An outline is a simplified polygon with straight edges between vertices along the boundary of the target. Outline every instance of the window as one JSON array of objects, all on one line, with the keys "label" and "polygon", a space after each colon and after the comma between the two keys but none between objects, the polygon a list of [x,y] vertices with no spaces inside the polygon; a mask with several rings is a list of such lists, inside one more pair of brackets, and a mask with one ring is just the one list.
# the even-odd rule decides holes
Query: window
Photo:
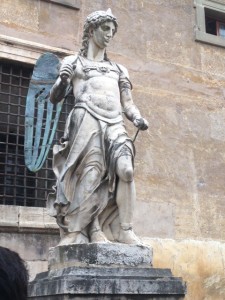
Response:
[{"label": "window", "polygon": [[[32,67],[28,65],[19,65],[8,61],[0,62],[0,204],[11,205],[45,207],[45,203],[47,196],[55,182],[55,178],[52,169],[51,150],[49,153],[49,159],[47,159],[42,169],[36,173],[31,172],[25,167],[24,160],[24,125],[26,98],[30,79],[32,72]],[[62,135],[66,119],[73,105],[73,98],[71,97],[64,104],[58,126],[58,130],[55,137],[54,144]]]},{"label": "window", "polygon": [[225,2],[222,3],[220,0],[216,1],[212,0],[195,0],[196,16],[196,21],[195,40],[219,46],[225,47]]},{"label": "window", "polygon": [[207,8],[205,8],[205,19],[206,33],[218,36],[225,38],[225,13],[224,15],[216,11],[211,10]]}]

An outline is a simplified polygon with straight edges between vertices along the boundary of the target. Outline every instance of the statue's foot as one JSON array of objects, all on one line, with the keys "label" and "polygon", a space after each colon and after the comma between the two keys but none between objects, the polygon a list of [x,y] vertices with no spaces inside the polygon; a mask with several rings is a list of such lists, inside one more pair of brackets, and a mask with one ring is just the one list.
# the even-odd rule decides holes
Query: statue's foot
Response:
[{"label": "statue's foot", "polygon": [[84,244],[89,243],[89,241],[88,237],[81,232],[79,232],[79,233],[76,238],[75,238],[73,243],[76,244]]},{"label": "statue's foot", "polygon": [[72,232],[67,234],[63,237],[58,245],[61,246],[61,245],[78,244],[82,244],[87,243],[89,242],[87,237],[81,232]]},{"label": "statue's foot", "polygon": [[76,239],[78,234],[79,234],[79,232],[75,232],[73,233],[69,233],[67,234],[63,237],[58,245],[60,246],[62,245],[66,245],[73,244],[75,239]]},{"label": "statue's foot", "polygon": [[100,230],[97,230],[90,233],[90,242],[93,243],[110,243],[110,241],[105,237],[104,233]]},{"label": "statue's foot", "polygon": [[135,234],[132,229],[133,228],[126,229],[126,230],[121,228],[120,231],[119,237],[117,241],[121,243],[129,244],[142,245],[142,242],[140,240]]}]

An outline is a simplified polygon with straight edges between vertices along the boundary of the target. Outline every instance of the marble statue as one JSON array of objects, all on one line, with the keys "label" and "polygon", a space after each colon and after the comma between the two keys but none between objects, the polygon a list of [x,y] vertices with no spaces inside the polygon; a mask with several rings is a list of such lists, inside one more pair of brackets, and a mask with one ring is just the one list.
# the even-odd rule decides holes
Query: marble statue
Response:
[{"label": "marble statue", "polygon": [[70,87],[72,87],[75,100],[74,107],[68,117],[65,127],[64,135],[60,141],[60,145],[53,145],[53,169],[57,179],[55,193],[49,194],[48,203],[52,214],[56,217],[60,230],[61,240],[59,245],[84,243],[115,242],[130,244],[138,244],[140,239],[133,233],[132,223],[133,219],[134,203],[136,196],[133,174],[134,170],[134,156],[135,152],[133,141],[128,137],[123,120],[123,114],[140,130],[148,129],[148,123],[141,115],[138,109],[133,103],[131,91],[132,87],[127,69],[123,66],[109,60],[106,53],[106,48],[118,29],[117,21],[110,9],[106,11],[97,11],[90,14],[85,21],[82,47],[78,55],[67,56],[62,62],[58,78],[51,90],[50,99],[52,103],[57,103],[64,98]]}]

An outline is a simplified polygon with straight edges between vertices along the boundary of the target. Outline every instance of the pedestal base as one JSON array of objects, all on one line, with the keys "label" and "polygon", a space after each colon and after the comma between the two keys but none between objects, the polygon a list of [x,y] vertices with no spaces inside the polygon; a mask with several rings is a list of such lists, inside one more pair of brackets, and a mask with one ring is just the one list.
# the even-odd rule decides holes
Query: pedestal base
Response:
[{"label": "pedestal base", "polygon": [[118,267],[116,266],[135,267],[148,267],[152,266],[152,248],[140,245],[131,245],[116,243],[92,243],[90,244],[74,244],[54,247],[49,249],[49,257],[48,261],[50,270],[57,269],[61,269],[66,267],[75,266],[79,267],[84,266],[98,266],[100,267],[109,266]]},{"label": "pedestal base", "polygon": [[99,299],[105,300],[112,299],[118,300],[133,299],[158,299],[183,299],[186,289],[185,285],[180,278],[173,277],[171,271],[167,269],[159,269],[151,268],[152,254],[152,249],[143,246],[116,244],[84,244],[80,245],[76,245],[60,246],[50,249],[49,267],[49,271],[38,275],[35,279],[29,286],[29,299],[38,300],[42,299],[47,300],[86,299],[90,300]]}]

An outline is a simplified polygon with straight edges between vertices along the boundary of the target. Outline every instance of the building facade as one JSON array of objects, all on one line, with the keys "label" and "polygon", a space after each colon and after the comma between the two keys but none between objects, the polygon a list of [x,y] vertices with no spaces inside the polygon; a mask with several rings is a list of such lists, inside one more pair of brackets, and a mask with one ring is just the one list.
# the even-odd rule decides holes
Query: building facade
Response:
[{"label": "building facade", "polygon": [[[225,0],[219,0],[85,0],[2,0],[0,14],[0,209],[0,245],[16,251],[27,261],[32,280],[36,273],[47,270],[48,247],[57,245],[59,238],[58,229],[53,218],[47,215],[45,206],[47,194],[54,183],[54,177],[51,170],[51,152],[42,170],[37,173],[33,173],[27,170],[24,164],[24,125],[26,96],[33,67],[38,57],[45,52],[53,52],[61,58],[80,50],[83,22],[88,14],[96,10],[105,10],[110,7],[114,15],[118,18],[119,28],[107,52],[110,59],[127,67],[134,88],[133,92],[134,100],[145,118],[149,121],[150,126],[147,132],[140,132],[135,142],[136,149],[135,174],[137,198],[134,229],[144,242],[153,246],[154,252],[154,267],[171,268],[174,275],[182,277],[187,283],[188,291],[186,299],[194,300],[206,299],[221,300],[225,298],[224,282],[225,238],[225,188],[225,46]],[[69,100],[64,105],[55,142],[60,138],[66,118],[72,105]],[[134,136],[136,131],[132,124],[126,123],[130,135]]]}]

